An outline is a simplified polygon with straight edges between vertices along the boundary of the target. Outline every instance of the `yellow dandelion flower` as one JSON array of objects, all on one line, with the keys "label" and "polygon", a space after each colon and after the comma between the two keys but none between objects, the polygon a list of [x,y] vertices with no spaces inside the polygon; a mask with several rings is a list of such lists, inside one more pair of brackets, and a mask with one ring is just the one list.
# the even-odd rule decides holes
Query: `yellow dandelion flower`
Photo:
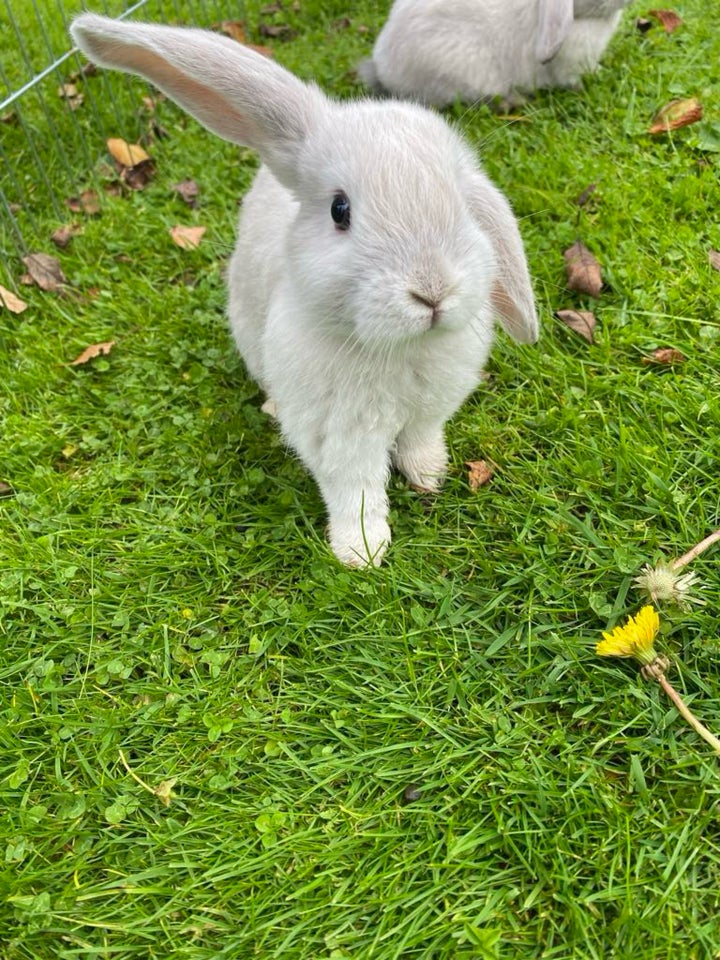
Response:
[{"label": "yellow dandelion flower", "polygon": [[610,633],[603,632],[603,639],[596,647],[596,652],[602,656],[634,657],[644,664],[651,664],[657,656],[653,643],[660,626],[658,614],[652,606],[648,605],[640,610],[636,617],[630,617],[625,625],[617,627]]}]

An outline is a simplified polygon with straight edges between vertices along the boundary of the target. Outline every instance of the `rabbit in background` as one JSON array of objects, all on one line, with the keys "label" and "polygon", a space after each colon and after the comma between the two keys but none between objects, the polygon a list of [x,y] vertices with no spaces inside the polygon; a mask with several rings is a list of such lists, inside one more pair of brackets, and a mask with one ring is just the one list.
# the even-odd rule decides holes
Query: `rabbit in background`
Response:
[{"label": "rabbit in background", "polygon": [[268,59],[230,39],[202,30],[118,21],[82,13],[70,28],[77,44],[95,63],[143,75],[220,137],[257,149],[264,163],[244,201],[235,251],[228,270],[230,327],[247,368],[274,404],[283,434],[317,481],[328,512],[330,548],[348,566],[378,565],[390,541],[386,485],[391,464],[417,486],[436,491],[448,466],[443,425],[478,384],[491,346],[496,318],[519,342],[534,342],[538,327],[530,279],[517,223],[506,199],[480,169],[470,148],[440,116],[417,105],[388,101],[335,102]]},{"label": "rabbit in background", "polygon": [[359,65],[358,75],[375,90],[437,106],[447,105],[457,98],[467,101],[497,97],[511,103],[522,99],[522,94],[549,87],[578,87],[582,74],[595,70],[630,0],[396,0],[374,47],[372,58]]}]

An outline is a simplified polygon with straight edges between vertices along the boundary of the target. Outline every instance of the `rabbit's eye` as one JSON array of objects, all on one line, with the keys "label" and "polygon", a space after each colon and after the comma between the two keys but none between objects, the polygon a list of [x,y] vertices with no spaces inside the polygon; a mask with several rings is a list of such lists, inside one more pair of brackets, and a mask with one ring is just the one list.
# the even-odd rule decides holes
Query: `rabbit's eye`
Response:
[{"label": "rabbit's eye", "polygon": [[350,225],[350,202],[346,194],[339,190],[334,196],[331,206],[331,215],[337,229],[345,231],[349,229]]}]

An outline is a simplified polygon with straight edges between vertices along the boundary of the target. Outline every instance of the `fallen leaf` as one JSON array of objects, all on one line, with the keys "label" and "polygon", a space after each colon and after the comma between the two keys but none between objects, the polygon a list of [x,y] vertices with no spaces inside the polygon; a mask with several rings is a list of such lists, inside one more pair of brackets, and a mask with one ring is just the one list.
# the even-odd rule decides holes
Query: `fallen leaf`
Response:
[{"label": "fallen leaf", "polygon": [[695,97],[685,99],[675,99],[663,106],[655,115],[648,132],[652,134],[660,134],[692,124],[702,119],[703,113],[703,106]]},{"label": "fallen leaf", "polygon": [[107,148],[114,160],[122,166],[127,167],[132,167],[142,162],[151,159],[146,151],[140,146],[136,144],[129,144],[124,140],[120,138],[109,138],[107,141]]},{"label": "fallen leaf", "polygon": [[648,11],[648,15],[658,20],[662,25],[667,33],[673,33],[683,22],[679,15],[672,10],[658,9]]},{"label": "fallen leaf", "polygon": [[220,31],[240,43],[245,44],[246,40],[246,36],[243,21],[223,21],[220,25]]},{"label": "fallen leaf", "polygon": [[78,94],[78,89],[75,83],[66,83],[60,85],[58,88],[58,97],[65,99],[70,99],[76,97]]},{"label": "fallen leaf", "polygon": [[593,312],[570,309],[556,311],[555,316],[563,322],[569,328],[583,337],[590,343],[594,343],[594,331],[596,324],[596,318]]},{"label": "fallen leaf", "polygon": [[596,182],[592,183],[580,193],[575,202],[580,207],[585,206],[592,195],[596,190],[598,185]]},{"label": "fallen leaf", "polygon": [[672,364],[685,362],[687,358],[683,353],[675,348],[658,348],[649,356],[643,356],[642,362],[649,365],[662,364],[668,365]]},{"label": "fallen leaf", "polygon": [[99,356],[109,354],[111,350],[117,341],[109,341],[91,345],[81,352],[69,365],[72,366],[82,365]]},{"label": "fallen leaf", "polygon": [[88,77],[94,76],[97,74],[98,70],[97,64],[91,61],[88,61],[82,66],[81,71],[82,75]]},{"label": "fallen leaf", "polygon": [[708,259],[711,266],[715,269],[720,271],[720,252],[710,249],[708,253]]},{"label": "fallen leaf", "polygon": [[201,240],[207,228],[203,226],[187,226],[177,225],[170,228],[169,232],[174,242],[180,247],[184,249],[193,249],[199,246]]},{"label": "fallen leaf", "polygon": [[35,284],[45,291],[54,292],[60,289],[67,281],[59,262],[54,256],[42,253],[28,255],[22,258],[30,276]]},{"label": "fallen leaf", "polygon": [[643,34],[649,31],[653,25],[651,20],[642,17],[638,17],[635,22],[635,25],[639,32]]},{"label": "fallen leaf", "polygon": [[0,121],[5,124],[17,124],[19,119],[16,111],[8,111],[0,116]]},{"label": "fallen leaf", "polygon": [[60,226],[51,236],[52,242],[57,246],[62,249],[66,248],[69,244],[74,236],[82,232],[82,228],[79,224],[73,223]]},{"label": "fallen leaf", "polygon": [[297,35],[297,31],[286,24],[271,24],[259,23],[258,30],[261,36],[287,41],[293,38]]},{"label": "fallen leaf", "polygon": [[171,778],[160,782],[157,786],[153,788],[153,792],[162,802],[165,806],[169,806],[174,797],[173,788],[177,782],[177,778]]},{"label": "fallen leaf", "polygon": [[345,16],[333,21],[332,25],[331,25],[334,30],[341,30],[348,29],[351,25],[351,21],[349,17]]},{"label": "fallen leaf", "polygon": [[576,241],[571,247],[564,251],[563,255],[566,263],[567,283],[568,289],[587,294],[596,298],[600,295],[602,287],[601,265],[587,247],[580,241]]},{"label": "fallen leaf", "polygon": [[144,188],[154,175],[155,171],[155,165],[153,160],[149,158],[129,167],[120,167],[119,172],[121,178],[132,190],[140,190]]},{"label": "fallen leaf", "polygon": [[77,213],[81,212],[91,216],[96,215],[100,213],[100,205],[97,193],[93,190],[87,190],[82,192],[80,196],[67,198],[65,202],[71,211]]},{"label": "fallen leaf", "polygon": [[111,138],[106,141],[108,149],[116,164],[120,177],[131,189],[138,190],[143,189],[155,173],[155,164],[144,149],[139,144],[129,144],[121,138]]},{"label": "fallen leaf", "polygon": [[19,314],[29,307],[27,303],[21,299],[11,291],[0,285],[0,306],[15,314]]},{"label": "fallen leaf", "polygon": [[283,4],[281,0],[277,0],[277,1],[264,6],[260,10],[260,15],[269,15],[283,11]]},{"label": "fallen leaf", "polygon": [[172,189],[178,193],[185,203],[194,208],[197,204],[197,199],[200,189],[197,183],[191,179],[187,179],[172,185]]},{"label": "fallen leaf", "polygon": [[476,491],[482,486],[488,483],[492,477],[495,471],[493,466],[488,464],[485,460],[479,460],[475,461],[466,461],[465,464],[468,468],[468,480],[471,491]]},{"label": "fallen leaf", "polygon": [[12,495],[14,491],[11,485],[3,481],[0,481],[0,497],[8,497]]}]

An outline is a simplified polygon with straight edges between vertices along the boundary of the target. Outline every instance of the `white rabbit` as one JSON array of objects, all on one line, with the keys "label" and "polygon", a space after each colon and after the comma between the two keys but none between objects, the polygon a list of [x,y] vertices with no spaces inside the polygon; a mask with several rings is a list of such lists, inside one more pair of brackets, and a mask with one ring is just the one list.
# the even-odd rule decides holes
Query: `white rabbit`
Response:
[{"label": "white rabbit", "polygon": [[359,74],[372,88],[437,106],[447,105],[457,98],[468,101],[497,96],[512,100],[519,94],[547,87],[577,87],[582,74],[595,69],[619,22],[622,10],[631,0],[441,0],[396,0],[374,47],[372,58],[359,65]]},{"label": "white rabbit", "polygon": [[538,328],[530,280],[517,223],[506,200],[481,171],[468,145],[436,114],[418,106],[388,101],[335,102],[261,55],[228,38],[205,31],[117,21],[85,13],[72,24],[72,34],[79,47],[96,63],[142,74],[219,136],[257,149],[264,163],[243,203],[237,245],[229,269],[231,329],[248,370],[274,402],[284,436],[316,478],[328,511],[330,547],[348,565],[378,564],[390,540],[386,486],[391,461],[416,485],[435,490],[448,466],[443,424],[477,385],[491,345],[495,316],[518,341],[534,342]]}]

